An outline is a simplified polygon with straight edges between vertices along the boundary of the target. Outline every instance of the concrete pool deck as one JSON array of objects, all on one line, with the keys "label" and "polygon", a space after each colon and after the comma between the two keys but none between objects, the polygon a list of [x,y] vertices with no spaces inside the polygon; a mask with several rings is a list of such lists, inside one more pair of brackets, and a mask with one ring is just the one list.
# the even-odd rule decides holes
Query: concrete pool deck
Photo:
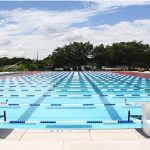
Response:
[{"label": "concrete pool deck", "polygon": [[130,129],[106,130],[52,130],[54,131],[50,130],[18,129],[11,130],[7,129],[0,129],[0,147],[4,150],[27,150],[25,149],[32,150],[34,149],[39,150],[81,150],[79,149],[86,150],[113,150],[111,149],[118,150],[149,150],[150,146],[150,138],[147,137],[142,134],[141,130]]}]

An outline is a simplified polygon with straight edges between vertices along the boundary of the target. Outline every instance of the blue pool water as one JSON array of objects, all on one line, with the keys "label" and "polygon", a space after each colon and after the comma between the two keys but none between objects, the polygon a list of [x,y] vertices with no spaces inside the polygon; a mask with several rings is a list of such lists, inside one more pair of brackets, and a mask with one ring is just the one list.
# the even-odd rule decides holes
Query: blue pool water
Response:
[{"label": "blue pool water", "polygon": [[[0,79],[0,115],[3,115],[3,112],[6,111],[6,122],[2,116],[0,118],[0,128],[39,128],[62,129],[95,129],[118,128],[142,128],[142,124],[140,120],[141,115],[143,110],[142,106],[134,105],[130,105],[130,103],[139,102],[146,102],[150,101],[150,79],[139,78],[137,77],[112,73],[108,72],[40,72],[42,73],[28,74],[4,79]],[[131,115],[129,122],[128,120],[128,114],[129,110]],[[7,104],[4,103],[8,100]],[[124,103],[126,99],[127,103]]]}]

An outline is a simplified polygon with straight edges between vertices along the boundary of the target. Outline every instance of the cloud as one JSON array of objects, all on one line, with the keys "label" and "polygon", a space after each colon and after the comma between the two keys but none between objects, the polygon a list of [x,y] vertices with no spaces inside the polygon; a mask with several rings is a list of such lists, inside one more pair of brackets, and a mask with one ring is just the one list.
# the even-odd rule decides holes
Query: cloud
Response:
[{"label": "cloud", "polygon": [[8,52],[5,50],[0,50],[0,57],[7,57],[8,56]]},{"label": "cloud", "polygon": [[82,41],[84,42],[89,41],[95,45],[103,43],[106,44],[110,44],[114,42],[134,40],[143,41],[150,44],[148,40],[150,37],[150,19],[136,20],[132,22],[126,22],[122,21],[119,23],[113,25],[105,24],[93,27],[86,26],[82,27],[73,27],[72,25],[76,23],[84,23],[88,21],[90,17],[94,16],[98,13],[106,13],[114,11],[119,8],[137,4],[138,5],[146,4],[150,2],[146,1],[138,1],[120,1],[107,3],[104,1],[99,2],[95,1],[90,7],[86,7],[82,9],[78,10],[64,11],[63,12],[57,11],[49,11],[34,9],[23,9],[19,8],[12,10],[0,10],[0,18],[2,18],[0,22],[0,57],[5,56],[12,57],[16,56],[19,57],[23,57],[36,58],[37,50],[39,53],[39,58],[43,58],[50,54],[56,47],[64,45],[74,41]]},{"label": "cloud", "polygon": [[[94,28],[94,29],[89,27],[75,28],[70,29],[67,33],[63,35],[61,40],[64,41],[71,41],[75,40],[80,41],[80,40],[85,41],[89,41],[95,44],[96,45],[102,43],[106,44],[110,44],[114,42],[129,41],[135,40],[140,41],[144,41],[144,43],[148,43],[150,44],[149,40],[150,38],[150,20],[137,20],[133,22],[127,22],[123,21],[117,24],[113,25],[101,25]],[[80,38],[77,38],[78,37]]]},{"label": "cloud", "polygon": [[2,39],[0,42],[0,46],[6,46],[10,44],[11,44],[11,40],[7,39]]},{"label": "cloud", "polygon": [[4,49],[6,50],[0,49],[0,57],[23,57],[24,55],[24,51],[22,51],[19,47],[18,51],[15,47],[15,49],[13,48],[10,49],[12,50],[8,49]]}]

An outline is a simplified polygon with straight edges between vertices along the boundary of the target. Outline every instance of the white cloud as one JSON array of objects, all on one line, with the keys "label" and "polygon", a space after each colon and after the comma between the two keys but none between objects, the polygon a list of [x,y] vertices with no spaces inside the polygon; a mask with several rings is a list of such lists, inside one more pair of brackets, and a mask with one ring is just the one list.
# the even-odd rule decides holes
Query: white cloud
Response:
[{"label": "white cloud", "polygon": [[11,57],[16,56],[20,57],[23,56],[31,58],[36,58],[37,50],[39,53],[39,57],[42,58],[46,57],[49,54],[58,46],[63,46],[63,45],[73,41],[89,41],[94,44],[99,44],[103,43],[106,44],[110,44],[114,42],[134,40],[143,41],[150,44],[148,40],[150,37],[150,20],[136,20],[133,22],[121,22],[113,25],[103,24],[105,25],[100,25],[94,28],[88,27],[72,27],[71,25],[75,23],[83,23],[89,20],[89,17],[93,16],[98,13],[101,13],[113,11],[117,8],[126,6],[131,5],[140,4],[138,5],[150,3],[145,0],[141,1],[120,1],[107,3],[104,1],[98,2],[90,7],[78,10],[66,11],[62,12],[52,11],[47,11],[35,9],[31,9],[25,10],[20,8],[13,10],[0,10],[0,16],[8,16],[3,18],[0,22],[0,57],[5,56]]},{"label": "white cloud", "polygon": [[149,38],[150,40],[150,20],[137,20],[133,22],[121,22],[117,24],[113,25],[101,25],[96,27],[95,29],[87,27],[70,29],[62,38],[63,41],[68,41],[74,39],[78,41],[82,40],[83,41],[88,41],[88,40],[96,45],[97,44],[103,43],[106,44],[110,44],[114,42],[127,41],[133,40],[142,41],[145,43],[150,43]]},{"label": "white cloud", "polygon": [[0,50],[0,57],[7,57],[8,56],[8,52],[5,50]]},{"label": "white cloud", "polygon": [[7,39],[4,39],[0,40],[0,46],[2,46],[9,45],[11,42],[11,40]]}]

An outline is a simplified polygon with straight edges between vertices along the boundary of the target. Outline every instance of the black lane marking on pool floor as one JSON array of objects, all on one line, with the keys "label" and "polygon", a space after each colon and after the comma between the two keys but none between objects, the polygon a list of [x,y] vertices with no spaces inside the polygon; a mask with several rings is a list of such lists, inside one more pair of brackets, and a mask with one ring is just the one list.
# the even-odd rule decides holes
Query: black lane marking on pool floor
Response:
[{"label": "black lane marking on pool floor", "polygon": [[[28,120],[30,117],[35,111],[38,107],[39,106],[32,107],[31,105],[18,119],[18,121],[23,120]],[[41,96],[43,97],[39,97],[35,102],[35,103],[32,104],[40,104],[44,101],[45,97]],[[55,85],[56,86],[62,82],[70,73],[69,73],[62,74],[65,76],[59,80]],[[55,80],[60,78],[60,75],[57,76],[57,74]],[[50,92],[48,91],[47,91],[43,94],[47,94]]]},{"label": "black lane marking on pool floor", "polygon": [[[131,85],[138,89],[138,90],[143,89],[145,89],[143,90],[147,93],[149,92],[144,88],[137,86],[141,83],[142,79],[143,78],[139,78],[138,83],[136,84],[137,85],[133,84],[133,80],[134,82],[137,77],[133,76],[132,77],[133,77],[129,82],[125,80],[132,78],[130,77],[132,76],[130,76],[124,79],[122,78],[117,78],[117,79],[113,76],[108,76],[111,78],[115,80],[118,80],[122,82],[122,83],[126,83],[129,87]],[[118,77],[118,74],[117,75]]]},{"label": "black lane marking on pool floor", "polygon": [[[115,119],[119,120],[123,120],[122,119],[114,108],[113,106],[107,107],[108,106],[103,105],[105,106],[105,108],[107,111],[112,120],[117,120]],[[100,94],[98,93],[103,94],[101,92],[95,84],[96,83],[94,83],[87,77],[90,76],[91,78],[91,75],[83,73],[83,74],[85,77],[89,82],[97,94]],[[103,104],[105,104],[105,103],[109,104],[109,100],[108,102],[107,98],[104,97],[99,100],[101,100]]]}]

